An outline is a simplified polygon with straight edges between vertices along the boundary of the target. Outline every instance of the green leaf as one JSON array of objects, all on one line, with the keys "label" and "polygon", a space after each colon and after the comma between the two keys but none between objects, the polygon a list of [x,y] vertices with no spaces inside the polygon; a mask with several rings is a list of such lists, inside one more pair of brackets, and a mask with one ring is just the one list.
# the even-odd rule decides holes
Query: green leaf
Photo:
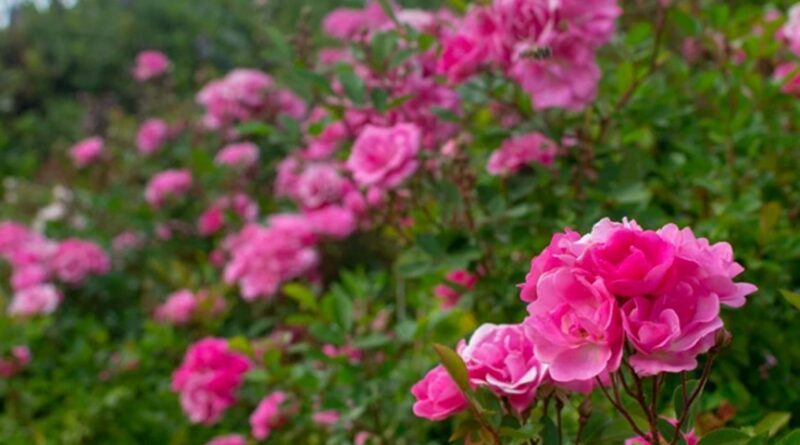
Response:
[{"label": "green leaf", "polygon": [[751,437],[747,434],[739,430],[728,428],[724,428],[712,432],[703,437],[697,445],[736,445],[745,444]]},{"label": "green leaf", "polygon": [[249,356],[253,356],[253,349],[250,343],[245,337],[241,336],[237,336],[228,340],[228,345],[232,350],[240,352],[245,354]]},{"label": "green leaf", "polygon": [[785,290],[780,290],[780,292],[786,301],[793,305],[796,309],[800,310],[800,293],[796,293],[791,291]]},{"label": "green leaf", "polygon": [[346,332],[350,331],[353,323],[353,309],[352,302],[348,296],[343,292],[333,292],[334,312],[335,319],[338,325]]},{"label": "green leaf", "polygon": [[468,371],[463,360],[455,351],[448,347],[440,344],[433,344],[433,347],[438,355],[441,362],[453,380],[465,394],[469,393],[471,390],[469,383]]},{"label": "green leaf", "polygon": [[795,445],[800,444],[800,429],[795,429],[782,438],[776,445]]},{"label": "green leaf", "polygon": [[357,76],[352,70],[343,70],[338,73],[337,77],[343,88],[348,99],[350,99],[355,105],[363,105],[366,95],[366,89],[362,79]]},{"label": "green leaf", "polygon": [[[657,422],[657,427],[660,434],[666,441],[666,443],[672,443],[676,432],[675,430],[675,426],[664,418],[659,418]],[[685,445],[685,441],[682,434],[676,443]]]},{"label": "green leaf", "polygon": [[[676,418],[680,418],[682,416],[685,402],[683,395],[683,390],[682,385],[678,385],[673,394],[673,408],[676,414]],[[688,398],[696,389],[699,383],[699,380],[690,380],[686,382],[686,397]],[[690,430],[694,419],[694,417],[691,413],[687,416],[682,429],[686,431]],[[692,405],[697,406],[696,402]]]},{"label": "green leaf", "polygon": [[288,283],[282,287],[282,293],[297,301],[301,308],[312,311],[316,311],[318,308],[317,300],[314,294],[308,287],[297,283]]},{"label": "green leaf", "polygon": [[753,430],[756,435],[766,433],[768,437],[772,437],[776,435],[779,430],[786,426],[791,418],[791,413],[785,412],[771,412],[766,416],[757,424],[755,426]]}]

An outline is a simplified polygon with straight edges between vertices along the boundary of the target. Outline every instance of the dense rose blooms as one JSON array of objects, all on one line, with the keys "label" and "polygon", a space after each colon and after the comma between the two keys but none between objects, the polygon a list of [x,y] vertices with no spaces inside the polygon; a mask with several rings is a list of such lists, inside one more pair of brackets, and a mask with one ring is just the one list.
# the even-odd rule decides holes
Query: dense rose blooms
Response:
[{"label": "dense rose blooms", "polygon": [[619,311],[616,301],[606,288],[601,279],[593,279],[586,273],[576,268],[563,267],[547,272],[540,277],[537,288],[537,299],[528,306],[529,317],[524,321],[535,344],[536,358],[548,365],[551,378],[556,382],[565,383],[587,381],[618,369],[622,356],[623,334]]},{"label": "dense rose blooms", "polygon": [[413,406],[413,411],[416,416],[435,421],[442,420],[467,409],[468,403],[466,398],[443,366],[439,365],[427,373],[423,379],[412,386],[411,391],[416,400]]},{"label": "dense rose blooms", "polygon": [[778,30],[778,37],[782,39],[796,55],[800,56],[800,4],[797,4],[790,8],[788,15],[788,21]]},{"label": "dense rose blooms", "polygon": [[193,344],[186,353],[182,364],[172,375],[172,389],[180,394],[180,402],[184,412],[193,423],[201,423],[209,425],[217,422],[225,410],[236,402],[235,392],[243,382],[244,375],[251,367],[250,361],[243,355],[230,349],[226,340],[218,338],[207,337]]},{"label": "dense rose blooms", "polygon": [[205,445],[247,445],[247,441],[243,436],[236,434],[230,434],[232,435],[219,436],[213,439]]},{"label": "dense rose blooms", "polygon": [[104,142],[102,138],[98,137],[90,137],[92,138],[85,139],[77,143],[71,147],[69,153],[75,166],[80,168],[90,165],[101,156],[104,148]]},{"label": "dense rose blooms", "polygon": [[197,307],[197,301],[194,294],[190,291],[185,289],[176,292],[167,297],[166,301],[156,309],[155,315],[155,319],[177,325],[187,324],[191,319]]},{"label": "dense rose blooms", "polygon": [[580,266],[601,277],[609,290],[616,295],[632,297],[652,293],[658,289],[671,269],[675,254],[673,245],[663,239],[655,232],[624,228],[615,231],[605,242],[593,244],[581,258]]},{"label": "dense rose blooms", "polygon": [[436,69],[438,73],[446,75],[451,83],[459,83],[475,73],[481,66],[499,57],[501,44],[497,20],[489,8],[477,7],[471,9],[463,21],[460,32],[445,39],[443,46],[442,53],[437,62]]},{"label": "dense rose blooms", "polygon": [[461,297],[463,290],[468,290],[472,289],[477,281],[477,276],[472,274],[465,270],[461,269],[457,269],[447,273],[445,283],[437,285],[434,289],[434,295],[442,299],[441,307],[448,308],[455,306]]},{"label": "dense rose blooms", "polygon": [[339,148],[341,144],[347,137],[348,132],[346,126],[341,122],[334,122],[326,127],[318,136],[310,138],[308,146],[303,153],[303,158],[311,160],[322,160],[330,158]]},{"label": "dense rose blooms", "polygon": [[211,235],[217,232],[225,226],[229,215],[234,215],[243,222],[253,222],[258,216],[258,205],[246,195],[242,193],[238,193],[231,196],[226,196],[218,199],[206,210],[200,216],[198,222],[198,231],[201,235],[206,236]]},{"label": "dense rose blooms", "polygon": [[331,410],[327,410],[323,411],[318,411],[312,414],[312,420],[317,424],[323,426],[328,426],[336,424],[339,420],[341,416],[337,411]]},{"label": "dense rose blooms", "polygon": [[318,209],[310,210],[305,213],[306,218],[316,233],[322,236],[327,236],[336,239],[342,239],[346,238],[355,232],[358,227],[358,222],[353,212],[349,208],[334,205],[330,205]]},{"label": "dense rose blooms", "polygon": [[249,142],[241,142],[227,145],[218,152],[215,158],[216,165],[223,165],[231,167],[251,167],[258,161],[259,155],[258,147],[254,144]]},{"label": "dense rose blooms", "polygon": [[304,208],[311,209],[318,208],[327,204],[332,204],[340,201],[346,189],[347,184],[345,180],[339,173],[338,169],[330,164],[313,164],[306,167],[297,179],[294,190],[294,194],[298,201]]},{"label": "dense rose blooms", "polygon": [[537,131],[508,139],[496,150],[492,153],[487,164],[487,171],[493,175],[510,175],[533,163],[537,163],[547,166],[551,165],[557,153],[557,144]]},{"label": "dense rose blooms", "polygon": [[174,169],[161,172],[152,177],[148,183],[145,192],[145,200],[154,208],[158,208],[169,198],[178,197],[185,194],[193,185],[192,174],[189,170],[181,169]]},{"label": "dense rose blooms", "polygon": [[575,244],[581,237],[579,234],[570,230],[565,231],[567,232],[555,234],[552,238],[550,244],[537,256],[532,259],[530,270],[526,276],[525,283],[520,285],[521,289],[520,298],[524,301],[529,303],[535,301],[537,297],[537,288],[540,277],[546,272],[564,266],[570,266],[576,263],[577,257],[575,248]]},{"label": "dense rose blooms", "polygon": [[15,291],[19,291],[29,287],[41,284],[47,281],[50,277],[50,269],[44,264],[37,264],[35,263],[22,266],[14,267],[11,276],[11,283],[12,287]]},{"label": "dense rose blooms", "polygon": [[225,268],[224,277],[226,282],[239,284],[243,298],[250,301],[259,297],[272,297],[284,282],[294,279],[308,272],[317,264],[319,256],[314,247],[315,239],[313,228],[303,216],[280,216],[272,218],[269,228],[254,224],[247,226],[231,240],[229,248],[231,258]]},{"label": "dense rose blooms", "polygon": [[382,128],[368,125],[359,136],[354,145],[350,156],[347,162],[347,168],[351,171],[356,182],[363,186],[375,186],[385,188],[392,188],[397,186],[415,171],[419,164],[417,156],[420,146],[420,130],[413,124],[398,124],[392,127]]},{"label": "dense rose blooms", "polygon": [[169,133],[169,128],[166,122],[160,119],[153,118],[145,121],[138,130],[136,138],[138,151],[143,154],[149,154],[157,152],[162,148],[168,137]]},{"label": "dense rose blooms", "polygon": [[484,324],[475,331],[469,341],[459,352],[466,364],[471,383],[480,386],[486,386],[500,396],[507,397],[512,406],[520,413],[529,407],[535,396],[536,391],[546,374],[548,368],[538,361],[534,354],[534,342],[524,325],[502,325]]},{"label": "dense rose blooms", "polygon": [[159,51],[155,50],[146,50],[139,53],[136,58],[136,62],[133,73],[134,77],[139,81],[146,81],[164,74],[170,68],[170,62],[166,55]]},{"label": "dense rose blooms", "polygon": [[110,259],[106,253],[96,244],[92,242],[76,239],[68,239],[59,243],[57,248],[51,260],[51,267],[57,277],[65,283],[72,284],[80,284],[91,275],[101,275],[107,273],[110,269]]},{"label": "dense rose blooms", "polygon": [[55,311],[62,299],[61,293],[51,284],[44,284],[36,286],[29,287],[14,294],[11,302],[7,309],[8,315],[15,316],[27,317],[39,314],[49,314]]},{"label": "dense rose blooms", "polygon": [[215,80],[205,86],[197,95],[197,102],[205,108],[206,113],[203,119],[205,126],[211,129],[221,129],[237,122],[244,121],[262,116],[272,116],[283,113],[299,120],[305,114],[306,108],[305,104],[291,91],[278,88],[273,80],[268,74],[252,69],[238,68],[227,74],[224,78]]},{"label": "dense rose blooms", "polygon": [[261,400],[256,409],[251,415],[249,419],[251,427],[251,433],[254,438],[260,440],[264,440],[268,438],[272,430],[282,425],[286,419],[285,414],[281,412],[281,406],[287,399],[287,395],[280,391],[276,391]]},{"label": "dense rose blooms", "polygon": [[27,227],[18,223],[10,221],[4,221],[0,223],[0,255],[7,258],[11,255],[30,239],[37,236]]},{"label": "dense rose blooms", "polygon": [[777,66],[773,74],[773,79],[781,83],[781,91],[784,93],[800,97],[800,65],[792,62],[782,63]]},{"label": "dense rose blooms", "polygon": [[358,37],[363,33],[377,29],[389,21],[389,19],[378,1],[369,1],[363,9],[338,8],[330,12],[324,19],[322,25],[324,31],[331,36],[344,40],[354,39]]}]

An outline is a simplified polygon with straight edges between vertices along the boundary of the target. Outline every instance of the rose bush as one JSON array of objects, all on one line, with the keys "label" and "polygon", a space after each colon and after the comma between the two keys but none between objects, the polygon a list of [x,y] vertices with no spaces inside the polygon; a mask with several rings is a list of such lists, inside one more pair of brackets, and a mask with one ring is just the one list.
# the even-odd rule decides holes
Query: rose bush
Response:
[{"label": "rose bush", "polygon": [[[174,34],[144,33],[118,51],[95,51],[96,58],[126,56],[118,68],[83,70],[64,97],[47,88],[0,93],[0,113],[37,108],[67,112],[76,100],[82,115],[61,132],[15,119],[11,135],[21,141],[48,140],[46,154],[26,162],[0,151],[4,163],[0,233],[0,395],[0,443],[400,444],[711,443],[795,443],[800,419],[800,360],[796,343],[800,281],[792,273],[800,257],[797,103],[797,6],[681,0],[655,2],[510,0],[430,2],[245,2],[229,5],[231,22],[207,27],[189,39],[170,21],[181,12],[190,28],[219,2],[81,2],[70,8],[23,12],[0,36],[0,55],[16,66],[8,78],[40,79],[42,60],[62,60],[39,53],[45,17],[69,27],[101,13],[115,30],[162,21]],[[78,34],[58,40],[89,49],[110,40]],[[106,88],[93,87],[92,76],[114,73]],[[28,33],[36,37],[24,52],[14,48]]]}]

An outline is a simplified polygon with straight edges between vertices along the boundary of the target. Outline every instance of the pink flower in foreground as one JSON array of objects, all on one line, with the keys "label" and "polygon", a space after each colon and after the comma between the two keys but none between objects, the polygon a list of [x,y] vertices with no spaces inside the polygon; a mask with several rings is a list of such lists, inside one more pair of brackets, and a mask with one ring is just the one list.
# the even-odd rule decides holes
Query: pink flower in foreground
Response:
[{"label": "pink flower in foreground", "polygon": [[422,380],[413,385],[411,392],[416,400],[413,406],[413,411],[416,416],[435,421],[442,420],[467,409],[468,403],[466,398],[443,366],[439,365],[428,372]]},{"label": "pink flower in foreground", "polygon": [[558,145],[540,133],[534,132],[508,139],[496,150],[492,153],[487,164],[487,171],[493,175],[507,175],[512,174],[533,163],[537,163],[547,166],[551,165],[557,153]]},{"label": "pink flower in foreground", "polygon": [[529,407],[535,396],[537,388],[547,374],[547,367],[538,361],[534,354],[534,342],[523,325],[502,325],[484,324],[473,333],[468,344],[458,351],[463,358],[467,367],[471,383],[480,386],[486,386],[498,395],[505,397],[518,412],[522,412]]},{"label": "pink flower in foreground", "polygon": [[778,30],[778,37],[783,40],[796,55],[800,56],[800,4],[796,4],[789,9],[787,22]]},{"label": "pink flower in foreground", "polygon": [[456,305],[461,297],[464,290],[468,291],[474,287],[478,277],[461,268],[447,273],[445,283],[437,285],[434,289],[434,295],[442,299],[441,304],[443,308],[450,308]]},{"label": "pink flower in foreground", "polygon": [[14,294],[11,302],[7,309],[8,314],[12,316],[28,317],[40,314],[49,314],[55,311],[62,299],[61,293],[51,284],[44,284],[36,286],[29,287]]},{"label": "pink flower in foreground", "polygon": [[281,412],[281,406],[287,399],[287,395],[280,391],[276,391],[261,400],[256,409],[251,415],[249,419],[251,427],[251,433],[254,438],[260,440],[264,440],[268,438],[273,429],[281,426],[286,419],[285,414]]},{"label": "pink flower in foreground", "polygon": [[236,402],[235,392],[243,382],[244,374],[250,369],[251,364],[247,357],[230,349],[225,339],[208,337],[193,344],[187,352],[182,363],[172,376],[172,390],[180,394],[180,402],[183,410],[191,422],[209,425],[217,422],[224,411]]},{"label": "pink flower in foreground", "polygon": [[90,137],[92,138],[85,139],[77,143],[70,148],[69,153],[76,167],[81,168],[90,165],[101,156],[104,148],[104,142],[102,138],[98,137]]},{"label": "pink flower in foreground", "polygon": [[110,259],[103,249],[93,242],[76,239],[68,239],[59,243],[57,248],[51,259],[51,267],[57,277],[66,284],[79,284],[92,275],[101,275],[106,273],[110,270],[111,264]]},{"label": "pink flower in foreground", "polygon": [[206,443],[206,445],[246,445],[247,443],[246,439],[242,435],[234,434],[229,435],[219,436]]},{"label": "pink flower in foreground", "polygon": [[577,257],[575,250],[575,245],[581,238],[580,234],[570,230],[565,231],[567,232],[555,234],[552,238],[550,244],[537,256],[532,259],[530,269],[526,276],[525,283],[520,285],[521,289],[520,298],[524,301],[529,303],[534,301],[538,298],[537,289],[540,277],[546,272],[564,266],[571,266],[576,263]]},{"label": "pink flower in foreground", "polygon": [[800,97],[800,65],[792,62],[778,64],[773,74],[773,79],[781,83],[781,92],[795,96]]},{"label": "pink flower in foreground", "polygon": [[248,142],[241,142],[227,145],[218,152],[215,158],[216,165],[222,165],[230,167],[240,167],[245,168],[253,166],[259,160],[259,152],[258,148],[255,144]]},{"label": "pink flower in foreground", "polygon": [[463,22],[460,32],[445,39],[441,55],[438,60],[436,67],[437,73],[446,75],[451,83],[459,83],[471,76],[483,65],[499,57],[499,40],[498,25],[495,17],[488,8],[477,7],[471,9]]},{"label": "pink flower in foreground", "polygon": [[191,291],[184,289],[171,294],[164,303],[157,308],[155,314],[155,319],[175,325],[180,325],[188,323],[191,319],[197,307],[197,301],[194,294]]},{"label": "pink flower in foreground", "polygon": [[537,358],[548,365],[551,378],[560,383],[588,381],[607,373],[617,371],[622,357],[623,333],[619,310],[616,301],[606,288],[601,279],[592,279],[587,273],[575,268],[563,267],[545,273],[540,277],[537,288],[537,299],[528,306],[529,317],[524,322],[534,342]]},{"label": "pink flower in foreground", "polygon": [[161,172],[152,177],[148,183],[145,192],[145,200],[154,208],[158,208],[169,198],[178,197],[188,192],[193,183],[191,171],[183,169],[175,169]]},{"label": "pink flower in foreground", "polygon": [[155,50],[146,50],[139,53],[136,58],[136,63],[133,72],[134,77],[139,81],[146,81],[164,74],[170,68],[170,62],[166,55],[159,51]]},{"label": "pink flower in foreground", "polygon": [[160,119],[148,119],[139,128],[136,139],[138,151],[143,154],[151,154],[161,150],[169,135],[169,128],[166,122]]},{"label": "pink flower in foreground", "polygon": [[393,188],[400,184],[416,170],[419,164],[417,157],[420,146],[420,131],[414,124],[398,124],[392,127],[377,127],[369,125],[365,127],[353,146],[351,154],[347,161],[347,167],[353,174],[355,180],[362,186],[375,186],[383,188]]},{"label": "pink flower in foreground", "polygon": [[341,415],[337,411],[333,410],[327,410],[325,411],[319,411],[315,412],[312,416],[312,420],[317,424],[323,426],[330,426],[336,424],[340,419]]}]

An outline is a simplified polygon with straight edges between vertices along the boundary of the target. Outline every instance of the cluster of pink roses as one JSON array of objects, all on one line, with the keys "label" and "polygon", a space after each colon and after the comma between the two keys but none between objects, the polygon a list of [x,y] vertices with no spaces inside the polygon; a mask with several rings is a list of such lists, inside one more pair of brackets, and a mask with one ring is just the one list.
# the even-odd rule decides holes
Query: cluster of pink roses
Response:
[{"label": "cluster of pink roses", "polygon": [[[642,229],[635,221],[613,222],[604,218],[585,236],[569,230],[554,236],[549,246],[533,259],[521,291],[521,299],[528,303],[528,317],[519,325],[484,325],[475,332],[469,342],[459,345],[458,351],[467,366],[470,384],[485,387],[506,398],[519,411],[530,405],[540,384],[545,381],[571,390],[589,391],[598,379],[603,379],[619,369],[627,342],[632,352],[627,360],[638,375],[647,376],[691,370],[697,366],[697,356],[712,348],[723,325],[720,315],[721,305],[737,308],[745,304],[745,297],[757,289],[752,284],[733,281],[744,270],[733,258],[731,246],[726,243],[711,244],[704,238],[697,238],[690,229],[669,224],[656,231]],[[413,410],[418,416],[439,420],[466,408],[467,401],[444,369],[440,365],[413,387],[412,392],[417,399]]]},{"label": "cluster of pink roses", "polygon": [[51,313],[58,307],[63,295],[51,282],[57,280],[68,285],[80,285],[88,276],[105,274],[110,268],[110,259],[102,249],[92,242],[76,239],[67,239],[60,242],[51,240],[20,224],[12,222],[1,222],[0,227],[0,257],[8,261],[12,268],[11,283],[15,293],[7,310],[9,314],[19,316],[28,316]]},{"label": "cluster of pink roses", "polygon": [[305,103],[289,90],[278,87],[270,76],[258,70],[240,68],[232,71],[223,78],[215,80],[206,85],[197,95],[197,102],[205,108],[204,124],[207,128],[216,130],[225,129],[236,123],[257,118],[273,117],[279,114],[285,114],[296,119],[301,119],[306,111]]},{"label": "cluster of pink roses", "polygon": [[595,58],[595,49],[611,40],[615,26],[615,20],[621,12],[616,0],[604,0],[587,3],[579,0],[494,0],[489,5],[472,7],[461,21],[453,24],[454,32],[447,36],[437,67],[438,72],[447,76],[451,82],[456,83],[466,80],[487,65],[497,66],[531,95],[535,109],[557,108],[580,109],[594,99],[600,74]]}]

